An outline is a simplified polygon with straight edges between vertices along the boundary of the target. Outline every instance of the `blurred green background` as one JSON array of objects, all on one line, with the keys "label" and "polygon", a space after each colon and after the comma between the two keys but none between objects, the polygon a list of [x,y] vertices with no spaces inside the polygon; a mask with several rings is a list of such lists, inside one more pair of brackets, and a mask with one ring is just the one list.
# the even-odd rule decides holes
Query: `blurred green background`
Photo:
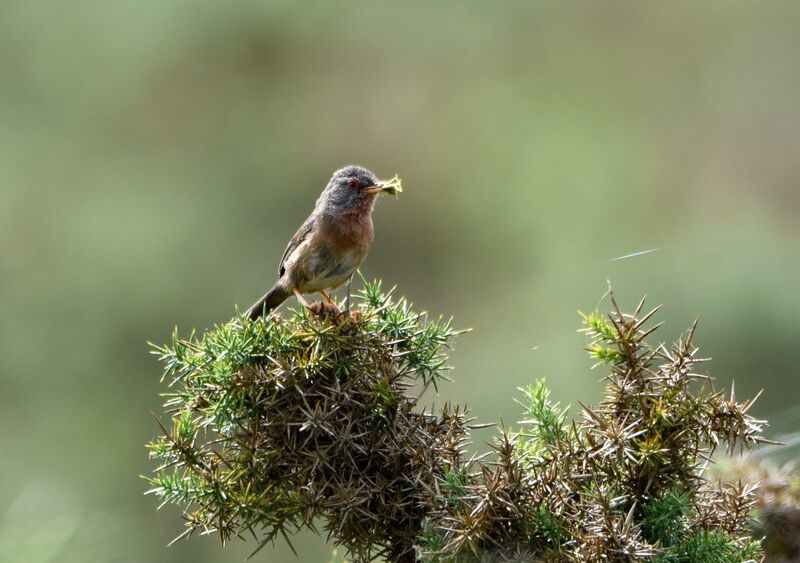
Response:
[{"label": "blurred green background", "polygon": [[[461,338],[452,357],[454,382],[428,401],[467,403],[482,421],[516,422],[515,388],[546,375],[555,399],[574,404],[598,400],[601,372],[590,372],[576,310],[593,310],[611,279],[623,304],[630,307],[646,292],[652,304],[664,303],[662,339],[673,339],[700,313],[699,345],[716,360],[707,368],[742,397],[767,389],[755,412],[774,419],[773,436],[800,428],[797,353],[800,334],[800,2],[547,3],[313,2],[306,3],[161,1],[37,2],[5,0],[0,8],[0,437],[0,560],[7,562],[240,562],[255,545],[237,542],[222,551],[215,536],[164,547],[183,527],[175,509],[159,511],[138,475],[151,470],[143,444],[158,432],[150,412],[160,410],[160,369],[145,341],[163,342],[176,324],[185,332],[228,320],[237,304],[246,308],[273,282],[285,243],[307,214],[333,170],[347,163],[363,164],[382,176],[401,175],[406,192],[383,200],[375,211],[376,241],[363,273],[383,279],[433,314],[454,315],[458,326],[476,329]],[[308,534],[296,539],[299,561],[330,561],[323,539]],[[284,541],[259,553],[256,561],[293,561]],[[657,251],[619,261],[613,258],[653,248]],[[483,430],[476,447],[492,435]]]}]

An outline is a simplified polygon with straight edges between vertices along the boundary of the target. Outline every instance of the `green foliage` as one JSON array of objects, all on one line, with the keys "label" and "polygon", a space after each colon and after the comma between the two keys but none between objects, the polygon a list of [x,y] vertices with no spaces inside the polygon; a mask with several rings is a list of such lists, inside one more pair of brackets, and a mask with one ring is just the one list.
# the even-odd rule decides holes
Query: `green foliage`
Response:
[{"label": "green foliage", "polygon": [[746,414],[753,401],[739,403],[717,391],[707,391],[699,382],[712,386],[711,377],[697,373],[693,366],[703,361],[693,343],[694,326],[672,346],[650,346],[644,339],[659,326],[645,327],[657,308],[643,314],[641,301],[632,314],[622,313],[611,293],[613,309],[609,315],[582,315],[590,355],[607,368],[605,398],[597,407],[584,406],[581,419],[568,423],[566,410],[551,402],[543,381],[523,389],[526,431],[502,435],[494,443],[495,460],[471,464],[466,492],[455,499],[442,492],[443,499],[428,518],[439,531],[436,551],[425,543],[431,532],[420,538],[419,551],[427,561],[596,561],[600,560],[635,561],[655,558],[665,561],[742,561],[759,557],[760,545],[747,537],[749,510],[754,502],[753,489],[737,483],[713,488],[701,472],[705,460],[721,443],[731,450],[736,446],[748,448],[761,441],[759,434],[764,423]]},{"label": "green foliage", "polygon": [[557,549],[570,539],[569,532],[565,529],[564,524],[543,502],[539,507],[533,510],[530,515],[531,523],[531,533],[536,535],[543,539],[546,545],[555,548],[552,553],[557,553]]},{"label": "green foliage", "polygon": [[443,351],[457,334],[448,323],[413,311],[405,300],[394,301],[375,284],[366,283],[356,313],[335,320],[294,311],[285,319],[275,315],[253,321],[239,317],[197,338],[182,340],[175,335],[170,345],[155,347],[171,383],[165,405],[171,421],[163,436],[149,445],[151,456],[163,463],[149,481],[154,495],[185,507],[186,533],[216,531],[224,541],[247,532],[260,536],[259,548],[276,537],[314,526],[319,517],[334,541],[359,560],[384,554],[394,560],[408,559],[426,513],[424,508],[437,481],[457,485],[465,420],[458,409],[445,408],[439,416],[414,412],[416,401],[406,393],[410,385],[437,383],[446,358]]},{"label": "green foliage", "polygon": [[545,380],[541,379],[534,385],[519,389],[525,396],[525,401],[516,400],[525,410],[526,419],[519,422],[531,429],[519,433],[519,449],[526,452],[530,455],[547,446],[554,446],[567,439],[566,423],[568,407],[561,410],[558,403],[552,404],[549,400],[550,391],[545,387]]},{"label": "green foliage", "polygon": [[692,501],[687,495],[675,490],[666,492],[662,497],[651,500],[644,505],[642,517],[642,528],[644,537],[649,541],[658,543],[662,546],[671,546],[680,540],[685,533],[687,524],[686,519],[692,508]]},{"label": "green foliage", "polygon": [[657,555],[653,560],[657,563],[693,563],[697,562],[714,563],[743,563],[759,561],[761,557],[761,549],[757,541],[737,541],[721,531],[712,531],[703,530],[690,534],[676,544],[665,553]]},{"label": "green foliage", "polygon": [[701,360],[693,343],[694,326],[672,346],[651,346],[644,340],[656,327],[644,327],[658,309],[642,314],[642,302],[631,315],[621,312],[612,293],[610,315],[582,315],[590,355],[607,368],[605,397],[596,407],[584,406],[579,420],[569,421],[566,409],[553,402],[543,380],[522,390],[522,431],[501,433],[492,443],[493,455],[464,460],[462,450],[470,430],[463,411],[448,406],[438,414],[418,412],[410,388],[440,383],[446,366],[446,349],[457,334],[449,323],[416,313],[404,299],[395,300],[376,283],[365,283],[353,315],[317,316],[303,310],[249,321],[240,317],[201,336],[155,347],[171,384],[164,403],[171,422],[149,446],[151,457],[162,463],[149,480],[154,495],[184,508],[188,535],[195,531],[219,533],[223,542],[247,532],[259,538],[258,549],[272,540],[321,523],[334,544],[343,546],[351,559],[440,562],[499,561],[587,561],[738,562],[759,558],[760,545],[748,535],[749,513],[754,501],[753,488],[736,483],[713,486],[702,473],[703,462],[719,446],[748,448],[759,442],[763,423],[746,414],[753,401],[738,402],[713,389],[711,378],[693,368]]},{"label": "green foliage", "polygon": [[456,501],[464,497],[467,493],[466,485],[469,479],[467,475],[451,467],[447,467],[443,476],[437,479],[443,492],[444,497],[452,501]]},{"label": "green foliage", "polygon": [[589,314],[579,313],[585,327],[579,330],[587,335],[590,342],[587,349],[591,357],[598,360],[594,367],[610,364],[620,360],[620,352],[613,347],[617,340],[616,334],[612,325],[607,318],[596,311]]},{"label": "green foliage", "polygon": [[359,273],[364,288],[360,294],[362,302],[371,313],[367,327],[379,331],[398,347],[398,356],[402,355],[402,362],[408,367],[408,373],[413,374],[425,384],[432,383],[437,390],[439,381],[444,376],[444,372],[449,369],[446,365],[447,356],[443,349],[449,347],[452,340],[459,332],[452,330],[452,321],[441,318],[435,320],[423,319],[411,309],[410,304],[404,299],[392,301],[393,288],[387,292],[382,291],[380,282],[370,283]]}]

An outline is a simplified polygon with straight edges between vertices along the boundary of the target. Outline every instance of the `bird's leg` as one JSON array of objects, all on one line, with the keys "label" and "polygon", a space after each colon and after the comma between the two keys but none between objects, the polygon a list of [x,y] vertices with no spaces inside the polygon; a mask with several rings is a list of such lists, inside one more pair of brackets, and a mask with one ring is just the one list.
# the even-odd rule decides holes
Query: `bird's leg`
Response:
[{"label": "bird's leg", "polygon": [[341,315],[341,312],[330,296],[323,290],[318,291],[323,297],[327,303],[320,303],[320,305],[325,305],[337,315]]},{"label": "bird's leg", "polygon": [[310,306],[303,296],[299,291],[297,288],[293,288],[292,290],[295,295],[300,302],[305,308],[309,308]]},{"label": "bird's leg", "polygon": [[346,283],[347,292],[346,297],[346,306],[345,311],[349,316],[351,304],[351,287],[354,274],[351,274]]}]

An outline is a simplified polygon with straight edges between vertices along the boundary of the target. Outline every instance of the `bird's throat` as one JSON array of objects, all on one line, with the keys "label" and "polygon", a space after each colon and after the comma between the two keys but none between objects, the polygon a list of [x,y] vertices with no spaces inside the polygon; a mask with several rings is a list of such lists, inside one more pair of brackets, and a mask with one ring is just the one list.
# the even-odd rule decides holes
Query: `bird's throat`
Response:
[{"label": "bird's throat", "polygon": [[373,225],[371,216],[375,201],[375,195],[364,198],[355,205],[351,205],[348,209],[327,215],[324,222],[323,229],[328,232],[329,237],[337,246],[354,247],[369,246],[373,239]]}]

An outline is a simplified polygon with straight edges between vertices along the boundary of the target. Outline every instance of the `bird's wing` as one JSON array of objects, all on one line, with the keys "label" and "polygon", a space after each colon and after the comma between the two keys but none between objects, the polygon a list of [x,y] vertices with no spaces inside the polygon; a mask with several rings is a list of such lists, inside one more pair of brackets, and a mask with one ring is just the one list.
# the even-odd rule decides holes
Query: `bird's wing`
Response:
[{"label": "bird's wing", "polygon": [[282,256],[279,267],[279,276],[283,276],[285,272],[284,264],[286,260],[293,251],[306,239],[313,229],[315,224],[314,216],[310,216],[298,230],[289,242]]}]

